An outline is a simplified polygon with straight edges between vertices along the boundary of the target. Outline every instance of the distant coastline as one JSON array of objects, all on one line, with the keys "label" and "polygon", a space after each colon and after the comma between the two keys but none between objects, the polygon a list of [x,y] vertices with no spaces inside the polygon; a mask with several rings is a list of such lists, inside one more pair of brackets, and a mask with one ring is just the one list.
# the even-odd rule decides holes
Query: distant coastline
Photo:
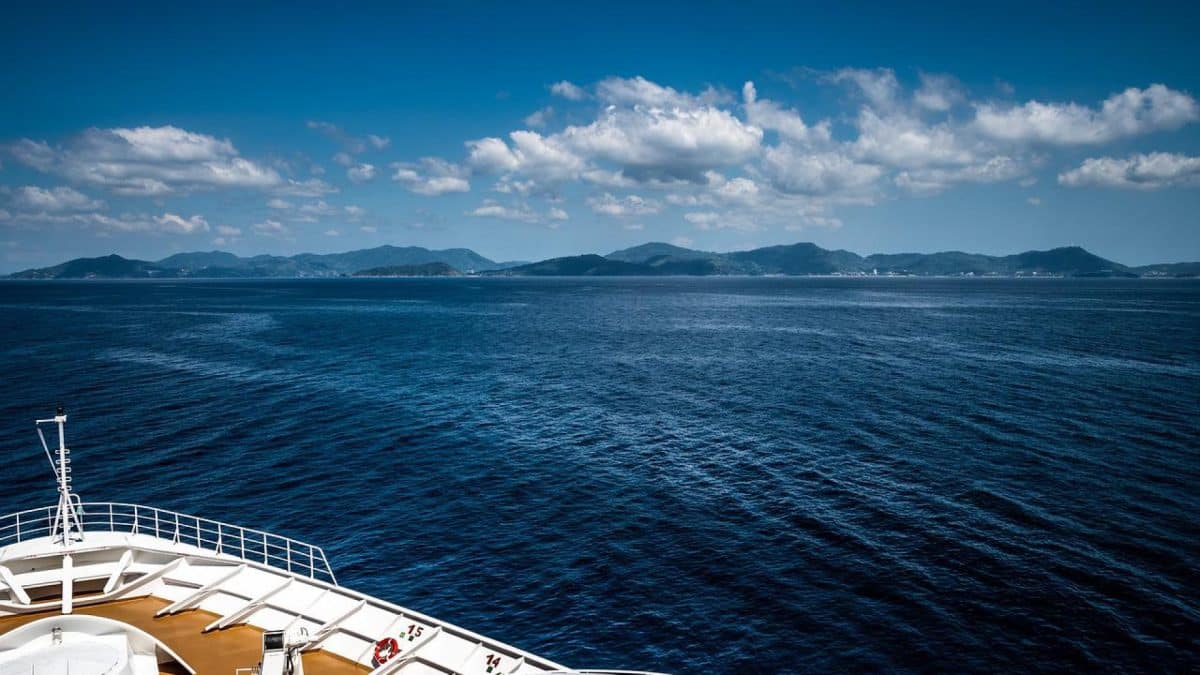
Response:
[{"label": "distant coastline", "polygon": [[850,251],[825,249],[809,242],[724,253],[707,252],[654,242],[602,255],[591,254],[556,258],[534,262],[495,262],[469,249],[432,250],[419,247],[384,246],[335,254],[301,254],[288,257],[264,255],[243,258],[223,251],[179,253],[157,261],[130,259],[117,255],[71,260],[54,266],[21,271],[2,278],[33,280],[70,279],[211,279],[379,277],[534,276],[754,276],[995,278],[1194,278],[1200,276],[1200,262],[1129,266],[1100,257],[1076,246],[998,256],[955,252],[858,255]]}]

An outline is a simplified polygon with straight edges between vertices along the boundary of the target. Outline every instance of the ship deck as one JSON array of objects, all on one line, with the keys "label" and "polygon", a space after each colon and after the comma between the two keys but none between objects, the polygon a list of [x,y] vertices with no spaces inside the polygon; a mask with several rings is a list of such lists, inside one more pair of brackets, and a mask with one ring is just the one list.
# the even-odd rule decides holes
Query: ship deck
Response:
[{"label": "ship deck", "polygon": [[[323,675],[394,674],[402,669],[414,675],[519,675],[567,671],[561,665],[443,621],[339,585],[322,549],[292,538],[155,507],[115,502],[84,502],[71,492],[69,451],[64,442],[65,413],[60,407],[55,417],[36,421],[58,426],[59,503],[0,516],[0,637],[6,636],[3,652],[11,652],[41,641],[54,645],[73,626],[113,625],[152,644],[159,659],[173,658],[201,675],[225,675],[242,670],[250,673],[262,658],[275,674],[280,672],[284,651],[293,659],[298,652],[306,672]],[[176,675],[180,668],[162,670],[143,658],[139,671]],[[0,669],[14,662],[22,673],[30,660],[17,654],[0,662]],[[279,634],[278,644],[263,648],[264,630]],[[19,628],[44,619],[52,634],[39,633],[41,627]],[[55,656],[69,668],[75,655]],[[39,428],[43,448],[53,464],[50,448]],[[56,623],[54,616],[82,614]],[[151,656],[144,644],[138,658]]]},{"label": "ship deck", "polygon": [[79,533],[66,542],[52,535],[55,509],[44,507],[0,517],[0,636],[29,621],[59,613],[91,614],[128,625],[155,637],[198,672],[231,675],[236,668],[252,668],[262,658],[262,631],[283,631],[310,650],[302,654],[308,673],[370,673],[381,644],[392,652],[378,671],[419,675],[527,675],[568,670],[560,664],[421,613],[337,584],[321,549],[277,535],[140,505],[113,503],[83,503],[75,506],[82,514]]},{"label": "ship deck", "polygon": [[[249,668],[259,663],[262,651],[262,631],[250,625],[240,625],[206,633],[202,630],[219,616],[213,613],[198,609],[156,618],[155,613],[169,604],[169,600],[153,597],[131,599],[76,607],[73,613],[100,616],[130,624],[151,634],[163,642],[196,670],[197,675],[230,675],[237,668]],[[305,672],[326,675],[358,675],[370,672],[368,668],[321,650],[302,654]],[[0,635],[20,626],[42,618],[59,615],[56,611],[0,617]],[[186,670],[163,666],[162,675],[184,675]]]}]

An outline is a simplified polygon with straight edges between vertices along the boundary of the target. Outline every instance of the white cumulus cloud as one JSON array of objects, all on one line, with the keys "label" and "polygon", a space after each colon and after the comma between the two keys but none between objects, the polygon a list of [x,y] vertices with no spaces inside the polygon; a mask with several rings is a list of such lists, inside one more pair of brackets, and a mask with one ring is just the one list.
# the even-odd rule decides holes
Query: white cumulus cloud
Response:
[{"label": "white cumulus cloud", "polygon": [[241,157],[231,141],[170,126],[107,129],[91,128],[55,147],[40,141],[22,139],[9,147],[9,152],[21,162],[39,171],[60,176],[74,182],[104,188],[121,195],[156,196],[218,188],[273,188],[283,183],[280,175],[274,169]]},{"label": "white cumulus cloud", "polygon": [[482,205],[468,212],[467,215],[478,217],[488,217],[536,224],[540,223],[547,224],[551,227],[557,227],[557,222],[569,220],[569,214],[561,208],[553,207],[544,213],[535,210],[526,203],[520,202],[509,205],[504,205],[493,200],[485,200]]},{"label": "white cumulus cloud", "polygon": [[1200,157],[1164,152],[1136,154],[1126,158],[1103,157],[1086,159],[1079,167],[1062,173],[1058,177],[1058,182],[1064,186],[1073,187],[1089,186],[1145,190],[1152,190],[1175,186],[1200,187]]},{"label": "white cumulus cloud", "polygon": [[594,196],[587,198],[586,203],[595,213],[617,217],[655,214],[662,210],[662,204],[654,200],[649,200],[637,195],[628,195],[622,198],[618,198],[608,192],[600,196]]},{"label": "white cumulus cloud", "polygon": [[650,107],[619,108],[614,106],[605,111],[600,118],[586,126],[569,126],[552,139],[577,155],[617,165],[626,176],[639,181],[671,179],[698,180],[705,170],[741,163],[758,153],[763,134],[760,128],[743,122],[728,111],[712,107],[666,109]]},{"label": "white cumulus cloud", "polygon": [[882,116],[873,110],[865,108],[860,111],[856,123],[860,134],[853,144],[854,152],[859,158],[895,167],[908,168],[932,165],[970,164],[975,158],[975,153],[961,133],[945,122],[930,126],[913,117],[898,113]]},{"label": "white cumulus cloud", "polygon": [[304,180],[288,179],[284,184],[274,190],[278,194],[295,197],[319,197],[338,192],[337,188],[318,178],[312,178]]},{"label": "white cumulus cloud", "polygon": [[584,99],[587,95],[585,91],[580,87],[566,80],[562,80],[551,85],[550,90],[554,94],[573,101],[579,101]]},{"label": "white cumulus cloud", "polygon": [[462,168],[439,158],[425,157],[417,164],[398,163],[393,165],[394,172],[392,180],[402,185],[411,192],[426,196],[435,196],[458,192],[469,192],[470,185]]},{"label": "white cumulus cloud", "polygon": [[1027,167],[1020,162],[1008,156],[996,156],[976,164],[951,168],[929,168],[904,171],[897,175],[895,181],[898,186],[915,193],[933,194],[941,191],[957,183],[991,183],[1011,180],[1023,176],[1027,171]]},{"label": "white cumulus cloud", "polygon": [[929,111],[940,112],[945,112],[949,110],[955,105],[964,101],[967,97],[960,83],[954,78],[948,75],[940,75],[920,73],[921,86],[913,95],[914,102],[918,107]]},{"label": "white cumulus cloud", "polygon": [[4,214],[15,224],[25,226],[48,226],[82,227],[96,230],[103,233],[116,232],[190,235],[210,231],[210,226],[202,215],[187,217],[168,212],[158,215],[128,212],[113,216],[97,212],[57,212],[41,211],[39,212]]},{"label": "white cumulus cloud", "polygon": [[277,220],[271,219],[267,219],[262,222],[252,225],[251,228],[255,233],[262,236],[279,237],[284,237],[290,234],[290,229]]},{"label": "white cumulus cloud", "polygon": [[154,221],[158,224],[158,229],[162,231],[183,234],[189,234],[209,231],[209,225],[203,217],[199,215],[194,215],[190,218],[186,218],[172,213],[165,213],[161,216],[155,216]]},{"label": "white cumulus cloud", "polygon": [[376,166],[366,163],[362,163],[351,167],[347,171],[347,175],[350,180],[357,184],[361,184],[369,182],[375,178],[376,174]]},{"label": "white cumulus cloud", "polygon": [[870,187],[883,175],[883,169],[875,164],[863,163],[836,152],[811,153],[799,151],[787,144],[770,148],[766,151],[763,163],[764,172],[771,180],[775,187],[785,193],[813,195],[827,195],[840,192],[858,192]]},{"label": "white cumulus cloud", "polygon": [[526,126],[533,128],[540,128],[545,127],[555,114],[555,109],[551,106],[547,106],[530,114],[523,120]]},{"label": "white cumulus cloud", "polygon": [[24,210],[57,212],[70,211],[93,211],[102,209],[105,205],[103,201],[92,199],[74,189],[64,186],[52,188],[43,188],[35,186],[26,186],[15,189],[12,201],[13,206]]},{"label": "white cumulus cloud", "polygon": [[844,68],[824,76],[827,81],[838,83],[852,83],[870,104],[879,109],[888,109],[894,105],[899,92],[900,86],[893,70],[886,68],[866,69]]},{"label": "white cumulus cloud", "polygon": [[604,101],[621,105],[641,105],[651,107],[674,108],[687,108],[702,107],[730,101],[730,95],[710,87],[697,96],[679,91],[671,87],[658,84],[640,76],[630,78],[610,77],[597,84],[597,97]]},{"label": "white cumulus cloud", "polygon": [[748,122],[764,129],[776,131],[783,138],[797,143],[828,142],[831,136],[829,122],[824,122],[813,127],[805,123],[797,111],[784,108],[772,101],[759,98],[754,83],[748,80],[743,86],[743,102]]},{"label": "white cumulus cloud", "polygon": [[544,136],[536,132],[522,130],[510,133],[511,147],[499,138],[490,137],[467,142],[469,152],[467,163],[472,169],[484,173],[502,174],[518,172],[538,179],[552,182],[570,180],[576,178],[585,165],[584,160],[565,147],[557,138]]},{"label": "white cumulus cloud", "polygon": [[1047,103],[1031,101],[1019,106],[1006,107],[989,103],[976,106],[975,125],[986,135],[1004,141],[1037,142],[1058,145],[1096,144],[1162,130],[1173,130],[1200,118],[1200,107],[1193,97],[1160,84],[1154,84],[1144,89],[1129,88],[1106,99],[1098,109],[1071,103]]}]

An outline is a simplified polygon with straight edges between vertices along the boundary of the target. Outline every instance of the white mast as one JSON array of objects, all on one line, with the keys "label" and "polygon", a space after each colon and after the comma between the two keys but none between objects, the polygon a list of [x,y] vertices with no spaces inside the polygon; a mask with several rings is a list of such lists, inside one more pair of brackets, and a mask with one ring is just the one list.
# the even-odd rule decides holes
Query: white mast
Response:
[{"label": "white mast", "polygon": [[[83,541],[82,525],[77,508],[80,499],[71,491],[70,451],[65,445],[65,424],[67,416],[63,408],[59,407],[54,418],[36,420],[38,433],[48,457],[55,470],[59,494],[59,501],[50,535],[65,546],[74,541]],[[53,459],[40,426],[40,424],[55,423],[58,429],[57,463]]]}]

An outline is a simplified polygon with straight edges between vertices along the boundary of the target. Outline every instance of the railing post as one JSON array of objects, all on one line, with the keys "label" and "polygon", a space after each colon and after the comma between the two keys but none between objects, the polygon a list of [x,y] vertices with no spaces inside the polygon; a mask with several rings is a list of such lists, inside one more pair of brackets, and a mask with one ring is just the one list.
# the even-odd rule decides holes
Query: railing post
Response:
[{"label": "railing post", "polygon": [[113,503],[110,502],[108,506],[109,506],[109,516],[110,532],[114,532],[115,530],[114,520]]},{"label": "railing post", "polygon": [[239,528],[239,533],[240,545],[241,557],[243,560],[246,559],[245,544],[245,532],[244,528]]},{"label": "railing post", "polygon": [[217,536],[216,551],[219,555],[222,551],[222,525],[219,521],[217,524]]},{"label": "railing post", "polygon": [[173,541],[177,544],[181,542],[180,531],[179,515],[176,511],[174,514],[174,532]]},{"label": "railing post", "polygon": [[138,534],[139,526],[138,528],[140,514],[139,516],[138,506],[135,503],[133,514],[133,523],[132,534]]},{"label": "railing post", "polygon": [[21,531],[20,512],[16,516],[16,541],[19,542],[21,541]]},{"label": "railing post", "polygon": [[285,539],[286,543],[286,550],[287,570],[290,574],[292,570],[291,539]]},{"label": "railing post", "polygon": [[159,539],[160,535],[159,510],[156,508],[154,511],[154,525],[155,537]]},{"label": "railing post", "polygon": [[263,536],[263,564],[269,564],[269,559],[267,541],[267,535],[264,531]]},{"label": "railing post", "polygon": [[322,559],[323,564],[325,572],[328,576],[328,580],[335,585],[337,585],[336,577],[333,573],[323,549],[321,549]]},{"label": "railing post", "polygon": [[200,521],[200,517],[195,517],[195,529],[197,545],[198,548],[203,548],[201,534]]}]

